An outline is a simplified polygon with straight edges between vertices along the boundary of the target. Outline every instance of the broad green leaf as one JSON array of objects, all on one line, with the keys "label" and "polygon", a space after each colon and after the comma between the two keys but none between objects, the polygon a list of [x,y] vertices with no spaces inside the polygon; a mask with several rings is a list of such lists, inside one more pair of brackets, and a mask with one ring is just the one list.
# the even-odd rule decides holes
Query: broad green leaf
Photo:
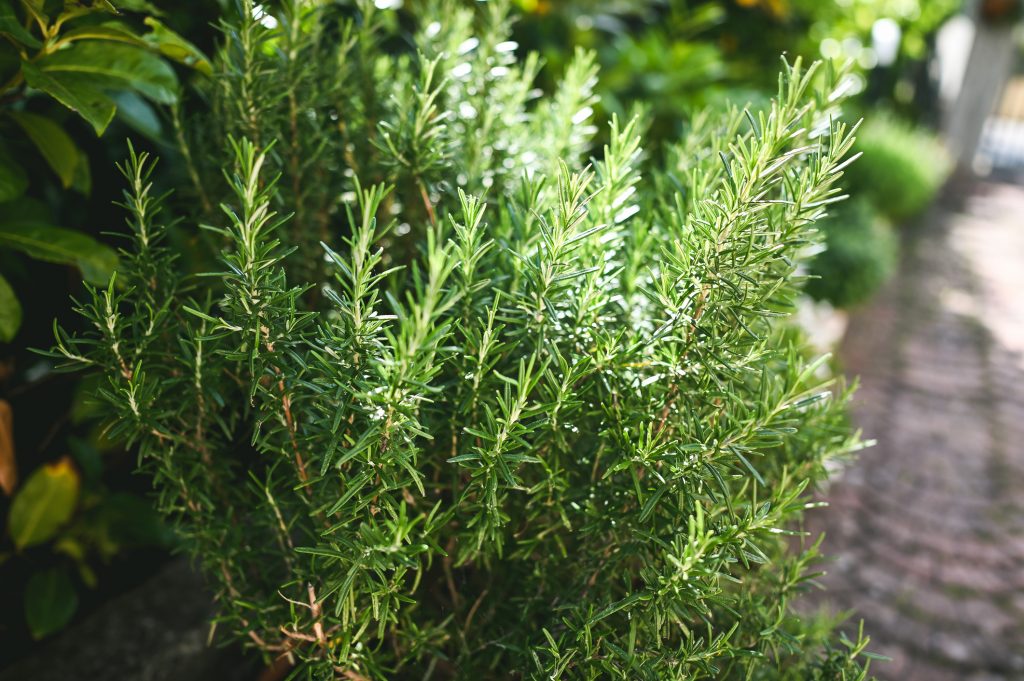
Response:
[{"label": "broad green leaf", "polygon": [[87,196],[91,193],[91,174],[89,157],[84,151],[78,148],[79,160],[75,167],[75,173],[70,187]]},{"label": "broad green leaf", "polygon": [[152,17],[146,17],[144,22],[153,30],[145,36],[146,41],[158,48],[161,53],[173,60],[193,68],[208,76],[212,74],[212,68],[209,60],[200,49],[158,20]]},{"label": "broad green leaf", "polygon": [[78,499],[79,489],[79,477],[69,458],[65,457],[56,463],[43,465],[30,476],[13,500],[8,518],[8,529],[16,548],[21,549],[42,543],[53,537],[57,530],[71,518]]},{"label": "broad green leaf", "polygon": [[35,145],[41,154],[60,179],[65,188],[70,187],[74,179],[77,164],[83,160],[83,156],[68,134],[57,124],[45,117],[25,112],[10,112],[11,116]]},{"label": "broad green leaf", "polygon": [[16,249],[36,259],[62,264],[72,264],[78,266],[87,282],[104,286],[117,265],[117,256],[115,251],[83,233],[54,226],[50,222],[38,203],[24,199],[0,205],[0,246]]},{"label": "broad green leaf", "polygon": [[145,0],[116,0],[116,4],[119,9],[148,14],[152,16],[163,16],[165,12],[152,3]]},{"label": "broad green leaf", "polygon": [[22,317],[22,309],[15,293],[5,278],[0,274],[0,341],[7,342],[13,339],[20,326]]},{"label": "broad green leaf", "polygon": [[160,120],[153,108],[146,100],[134,92],[126,90],[114,93],[113,98],[117,106],[117,115],[128,125],[138,133],[154,141],[160,142],[164,141],[162,136],[163,128]]},{"label": "broad green leaf", "polygon": [[25,46],[35,49],[42,47],[42,43],[25,28],[20,23],[13,9],[8,2],[2,1],[0,4],[0,33],[11,38]]},{"label": "broad green leaf", "polygon": [[47,205],[40,200],[28,197],[22,197],[16,200],[3,203],[0,207],[0,222],[37,221],[48,223],[52,222],[52,215]]},{"label": "broad green leaf", "polygon": [[97,135],[101,135],[109,124],[115,114],[115,106],[112,100],[102,91],[101,84],[91,77],[80,73],[53,71],[45,71],[28,62],[22,62],[22,69],[27,85],[51,95],[61,103],[77,113],[92,125]]},{"label": "broad green leaf", "polygon": [[71,41],[86,40],[96,40],[127,43],[138,46],[145,46],[146,42],[126,25],[116,22],[107,22],[105,23],[78,27],[65,32],[61,35],[62,39]]},{"label": "broad green leaf", "polygon": [[140,47],[103,41],[83,41],[45,57],[37,63],[39,69],[51,76],[74,74],[88,76],[105,85],[104,89],[133,89],[158,103],[172,104],[177,101],[179,85],[173,69],[160,57]]},{"label": "broad green leaf", "polygon": [[49,16],[64,3],[59,1],[55,4],[54,0],[22,0],[21,4],[27,13],[41,23],[45,24],[49,24]]},{"label": "broad green leaf", "polygon": [[0,145],[0,202],[10,201],[19,197],[25,192],[28,184],[28,178],[20,163],[7,153],[4,147]]},{"label": "broad green leaf", "polygon": [[34,573],[30,579],[26,588],[24,599],[26,621],[31,635],[37,640],[60,630],[70,621],[78,607],[78,597],[66,568],[60,567]]}]

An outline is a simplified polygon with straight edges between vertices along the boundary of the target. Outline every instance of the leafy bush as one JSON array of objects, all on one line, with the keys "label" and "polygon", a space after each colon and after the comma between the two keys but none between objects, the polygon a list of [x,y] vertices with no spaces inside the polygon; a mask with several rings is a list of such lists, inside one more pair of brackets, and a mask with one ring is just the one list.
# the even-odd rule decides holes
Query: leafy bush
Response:
[{"label": "leafy bush", "polygon": [[[199,51],[154,17],[145,17],[145,33],[118,16],[118,8],[105,1],[89,6],[79,2],[20,2],[0,0],[0,250],[13,249],[38,260],[76,266],[88,281],[104,283],[109,277],[116,260],[115,252],[90,235],[58,226],[50,209],[39,199],[44,186],[57,179],[57,187],[89,195],[92,184],[89,158],[67,129],[63,114],[69,109],[87,121],[97,136],[102,135],[118,111],[132,125],[146,129],[157,116],[145,99],[165,105],[177,102],[180,86],[175,72],[165,57],[208,72],[209,64]],[[22,307],[9,281],[0,272],[0,341],[11,341],[21,324]],[[146,7],[146,2],[117,3],[131,9]],[[41,164],[45,172],[35,172]],[[25,194],[33,188],[35,196]]]},{"label": "leafy bush", "polygon": [[898,223],[911,219],[924,211],[934,198],[951,169],[951,161],[941,143],[931,132],[886,114],[868,116],[858,131],[856,151],[863,153],[863,157],[850,167],[848,184],[852,195],[868,199],[879,213]]},{"label": "leafy bush", "polygon": [[840,308],[849,308],[867,300],[889,279],[896,267],[898,252],[898,240],[887,222],[877,216],[870,203],[862,199],[856,199],[840,205],[835,214],[821,221],[820,226],[825,235],[825,250],[814,257],[810,265],[810,273],[816,277],[809,282],[807,288],[808,293],[817,300],[825,300]]},{"label": "leafy bush", "polygon": [[[590,54],[578,53],[554,95],[531,103],[536,60],[515,64],[501,9],[466,10],[442,3],[418,17],[414,53],[398,38],[411,23],[364,1],[356,14],[290,3],[270,21],[245,2],[241,24],[226,26],[213,117],[198,120],[212,157],[193,161],[194,191],[224,210],[206,229],[206,260],[219,260],[214,276],[187,277],[165,244],[174,223],[151,186],[152,162],[134,151],[123,168],[132,240],[116,278],[78,307],[96,331],[76,339],[61,331],[54,352],[67,366],[100,369],[114,435],[135,442],[160,499],[217,589],[222,625],[266,654],[298,661],[303,678],[716,678],[862,678],[863,638],[839,644],[789,612],[790,599],[809,583],[818,543],[790,539],[827,461],[856,447],[844,418],[844,396],[803,353],[798,333],[784,322],[798,289],[795,268],[828,204],[852,141],[828,104],[835,85],[829,74],[787,66],[775,101],[764,111],[709,117],[672,154],[672,172],[640,173],[642,125],[612,121],[602,158],[586,166],[595,75]],[[226,184],[203,180],[217,166],[229,168]]]},{"label": "leafy bush", "polygon": [[177,102],[181,85],[178,74],[209,71],[209,64],[195,48],[149,13],[158,11],[149,3],[137,0],[86,3],[69,0],[0,0],[0,492],[0,598],[7,606],[0,615],[0,659],[7,661],[29,649],[27,642],[54,633],[70,621],[79,602],[89,605],[119,587],[104,568],[123,549],[166,544],[167,534],[147,501],[131,493],[132,483],[116,478],[122,467],[128,479],[133,461],[105,449],[80,397],[88,384],[56,376],[28,347],[48,342],[53,317],[69,310],[68,291],[82,290],[78,275],[97,285],[106,284],[117,265],[117,252],[99,234],[110,227],[104,216],[120,189],[119,183],[106,195],[108,173],[93,175],[95,168],[108,166],[100,136],[117,137],[130,127],[152,137],[160,125],[156,107]]}]

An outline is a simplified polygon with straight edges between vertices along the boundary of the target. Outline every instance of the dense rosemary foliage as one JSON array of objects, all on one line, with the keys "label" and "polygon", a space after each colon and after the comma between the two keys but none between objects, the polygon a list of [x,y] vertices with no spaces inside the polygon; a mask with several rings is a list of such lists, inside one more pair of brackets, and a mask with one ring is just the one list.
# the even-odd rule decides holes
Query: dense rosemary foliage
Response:
[{"label": "dense rosemary foliage", "polygon": [[[535,60],[516,65],[500,7],[477,15],[449,4],[417,18],[416,55],[394,41],[407,19],[365,3],[351,17],[292,6],[273,21],[245,21],[228,29],[213,93],[214,117],[200,126],[218,163],[231,165],[222,212],[206,228],[221,265],[213,274],[189,278],[164,244],[168,229],[150,181],[152,162],[134,152],[124,168],[132,241],[116,279],[79,307],[96,332],[80,339],[59,332],[55,354],[71,365],[103,370],[114,435],[136,443],[169,515],[218,589],[222,626],[272,656],[291,655],[307,678],[861,678],[862,640],[829,646],[830,632],[789,614],[790,599],[808,582],[817,544],[792,537],[825,462],[856,447],[843,416],[843,397],[785,321],[799,284],[796,267],[836,189],[851,137],[833,118],[834,74],[788,65],[770,109],[706,117],[668,157],[667,169],[640,176],[642,126],[612,121],[609,144],[592,166],[584,164],[595,75],[590,56],[580,53],[554,96],[531,103]],[[197,158],[192,170],[207,205],[218,204],[220,189]]]}]

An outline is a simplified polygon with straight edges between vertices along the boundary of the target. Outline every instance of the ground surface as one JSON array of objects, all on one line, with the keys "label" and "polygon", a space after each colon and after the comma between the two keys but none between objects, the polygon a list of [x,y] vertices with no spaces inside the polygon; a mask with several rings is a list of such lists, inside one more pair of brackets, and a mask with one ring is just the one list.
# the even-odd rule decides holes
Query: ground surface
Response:
[{"label": "ground surface", "polygon": [[244,657],[237,647],[221,648],[208,646],[211,619],[214,615],[212,600],[202,581],[183,558],[174,561],[145,584],[110,601],[80,622],[45,642],[39,650],[0,672],[0,681],[252,681],[259,678],[260,666],[257,660]]},{"label": "ground surface", "polygon": [[875,302],[854,315],[840,354],[849,373],[861,375],[862,385],[855,401],[855,414],[867,437],[879,440],[827,492],[832,506],[812,520],[814,528],[827,531],[824,552],[835,558],[824,581],[830,592],[823,599],[842,609],[857,609],[874,641],[871,648],[894,659],[871,670],[889,681],[989,681],[1024,678],[1024,188],[1007,185],[982,185],[960,210],[936,212],[909,237],[900,274]]}]

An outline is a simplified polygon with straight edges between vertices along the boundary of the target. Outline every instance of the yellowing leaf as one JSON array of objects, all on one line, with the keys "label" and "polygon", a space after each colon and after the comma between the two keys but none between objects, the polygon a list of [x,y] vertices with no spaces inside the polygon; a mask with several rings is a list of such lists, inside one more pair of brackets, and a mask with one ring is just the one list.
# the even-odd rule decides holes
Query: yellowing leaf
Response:
[{"label": "yellowing leaf", "polygon": [[32,474],[14,498],[8,519],[8,529],[16,547],[21,549],[42,543],[53,537],[57,530],[71,518],[77,502],[79,491],[79,477],[69,458],[65,457],[58,462],[45,465]]},{"label": "yellowing leaf", "polygon": [[0,342],[8,342],[13,339],[20,326],[22,317],[22,309],[20,303],[8,281],[0,274]]},{"label": "yellowing leaf", "polygon": [[208,76],[212,74],[212,67],[209,60],[201,50],[192,43],[153,17],[148,17],[143,21],[153,30],[144,37],[159,49],[162,54],[180,63],[187,65]]}]

